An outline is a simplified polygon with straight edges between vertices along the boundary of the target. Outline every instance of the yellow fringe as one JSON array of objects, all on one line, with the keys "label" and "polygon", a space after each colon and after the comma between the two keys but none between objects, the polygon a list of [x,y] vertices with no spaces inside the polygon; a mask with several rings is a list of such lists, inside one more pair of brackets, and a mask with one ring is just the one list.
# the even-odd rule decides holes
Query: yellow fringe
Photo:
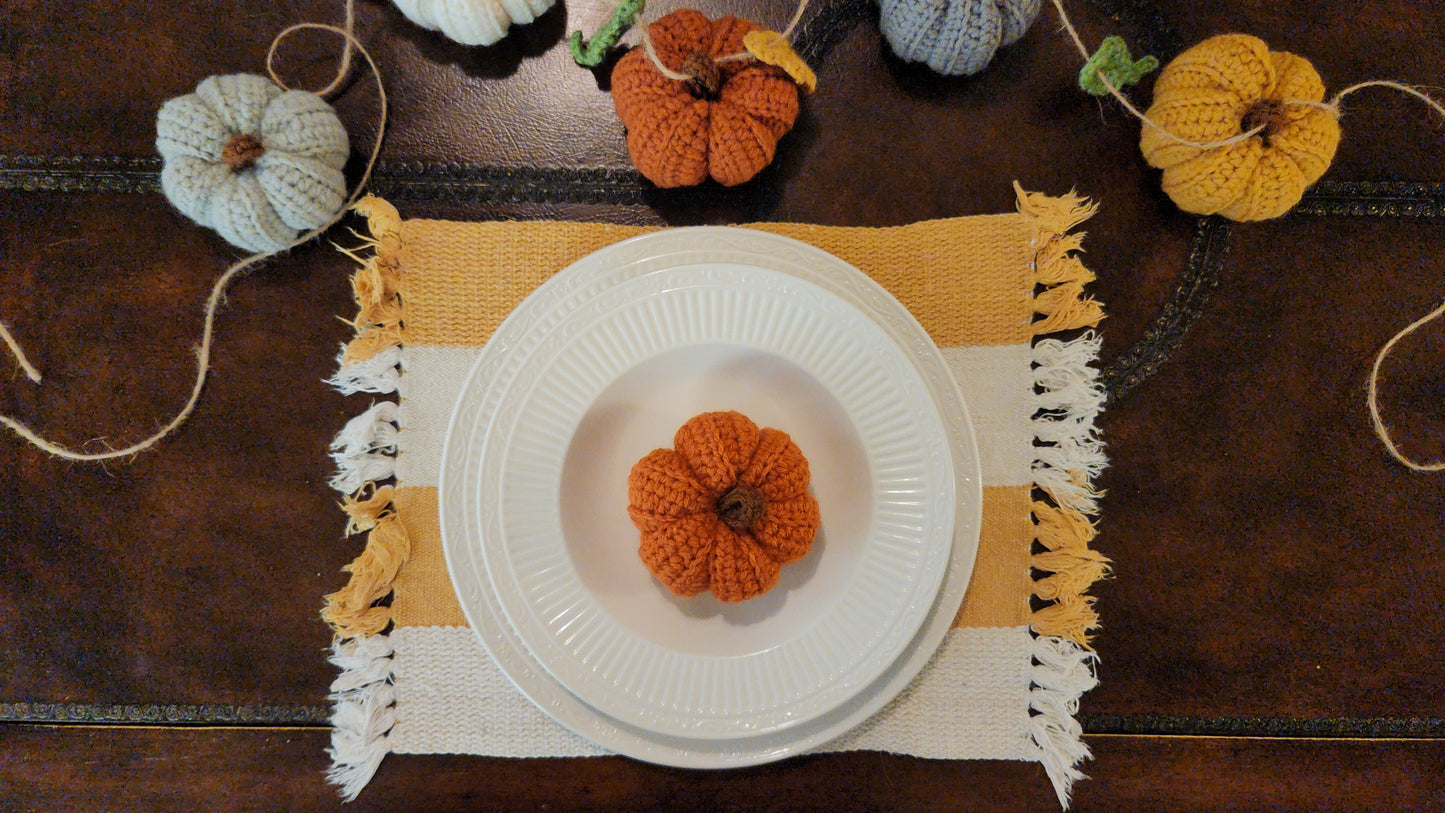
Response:
[{"label": "yellow fringe", "polygon": [[[348,516],[348,535],[369,531],[363,553],[343,569],[351,575],[344,588],[326,597],[322,617],[340,638],[381,633],[391,624],[390,608],[376,604],[391,593],[396,575],[411,555],[410,538],[392,503],[394,488],[369,484],[358,493],[344,498],[341,506]],[[369,194],[352,207],[368,219],[369,238],[363,238],[363,247],[375,253],[364,260],[353,251],[341,249],[361,265],[352,278],[353,291],[359,315],[351,322],[357,333],[344,352],[343,364],[369,359],[384,350],[401,345],[403,338],[400,261],[402,246],[402,221],[396,209],[385,201]]]},{"label": "yellow fringe", "polygon": [[1019,183],[1014,181],[1018,212],[1034,219],[1040,229],[1050,237],[1065,235],[1080,223],[1090,218],[1097,210],[1097,206],[1072,190],[1063,196],[1054,197],[1039,193],[1025,191]]},{"label": "yellow fringe", "polygon": [[390,621],[389,608],[375,606],[376,602],[390,594],[396,574],[410,557],[410,539],[398,515],[393,512],[380,515],[369,533],[366,546],[361,555],[343,569],[351,574],[348,584],[341,590],[326,597],[322,617],[340,638],[376,634],[385,630]]},{"label": "yellow fringe", "polygon": [[[384,486],[376,489],[369,484],[358,493],[343,498],[342,509],[347,513],[349,520],[346,535],[352,535],[371,530],[381,518],[389,513],[394,490],[393,486]],[[368,490],[374,491],[370,496],[364,496]]]},{"label": "yellow fringe", "polygon": [[402,221],[396,208],[385,200],[369,193],[351,207],[357,212],[368,219],[368,228],[374,241],[378,244],[377,253],[379,258],[384,256],[393,262],[401,246],[401,235]]},{"label": "yellow fringe", "polygon": [[1033,505],[1033,513],[1036,523],[1036,539],[1050,551],[1085,549],[1096,534],[1095,526],[1089,518],[1079,511],[1061,509],[1047,503],[1035,501]]},{"label": "yellow fringe", "polygon": [[375,251],[373,256],[363,259],[348,249],[340,249],[359,262],[361,266],[352,277],[353,294],[358,308],[358,315],[351,323],[358,333],[347,347],[341,363],[345,364],[370,359],[383,350],[400,345],[404,338],[404,327],[402,322],[400,256],[402,248],[402,222],[396,208],[379,197],[368,195],[353,206],[354,210],[368,218],[369,238],[363,238],[364,246]]},{"label": "yellow fringe", "polygon": [[[1016,182],[1018,212],[1032,219],[1035,227],[1034,284],[1043,288],[1034,295],[1033,309],[1041,318],[1033,323],[1034,334],[1040,336],[1094,326],[1105,317],[1101,304],[1085,294],[1085,286],[1096,279],[1078,256],[1083,250],[1084,233],[1072,231],[1096,212],[1097,206],[1072,191],[1058,198],[1026,191]],[[1030,626],[1039,635],[1065,637],[1088,649],[1091,630],[1098,627],[1098,616],[1086,591],[1109,572],[1109,559],[1088,547],[1096,532],[1092,521],[1077,508],[1035,501],[1033,508],[1037,540],[1046,550],[1031,557],[1031,566],[1041,574],[1034,581],[1034,596],[1052,603],[1033,613]],[[1079,483],[1092,494],[1091,483]]]},{"label": "yellow fringe", "polygon": [[1048,287],[1034,297],[1034,311],[1044,317],[1032,325],[1036,336],[1097,325],[1104,317],[1102,306],[1095,300],[1084,295],[1084,286],[1096,278],[1076,255],[1082,251],[1083,234],[1070,231],[1097,212],[1097,206],[1073,192],[1057,198],[1026,191],[1015,181],[1018,211],[1033,220],[1036,229],[1034,266],[1035,284]]},{"label": "yellow fringe", "polygon": [[401,332],[399,326],[388,326],[390,327],[370,329],[363,332],[347,344],[341,364],[348,364],[369,359],[373,357],[383,350],[401,345]]},{"label": "yellow fringe", "polygon": [[391,299],[377,302],[359,310],[358,315],[355,319],[349,322],[359,331],[368,329],[385,328],[396,328],[399,336],[401,324],[402,308],[399,301],[395,297]]},{"label": "yellow fringe", "polygon": [[1109,559],[1097,551],[1085,549],[1078,551],[1065,551],[1037,554],[1032,557],[1031,564],[1036,569],[1054,574],[1034,581],[1034,595],[1045,600],[1057,600],[1067,595],[1082,596],[1097,581],[1109,573]]},{"label": "yellow fringe", "polygon": [[1033,630],[1040,635],[1068,638],[1089,650],[1090,631],[1099,628],[1098,615],[1092,608],[1093,601],[1092,597],[1065,595],[1057,599],[1055,603],[1034,612],[1031,623]]},{"label": "yellow fringe", "polygon": [[353,275],[352,280],[354,298],[361,314],[356,321],[363,323],[374,323],[382,320],[367,317],[368,312],[395,303],[398,295],[399,275],[393,265],[384,266],[374,258],[362,261],[360,269]]},{"label": "yellow fringe", "polygon": [[[1033,628],[1042,634],[1063,634],[1086,648],[1089,642],[1088,630],[1097,626],[1097,615],[1091,608],[1092,600],[1085,595],[1094,583],[1109,573],[1110,560],[1102,554],[1087,547],[1097,533],[1092,521],[1081,512],[1036,501],[1033,505],[1037,539],[1047,550],[1032,556],[1031,563],[1034,569],[1052,574],[1035,580],[1034,595],[1041,599],[1057,603],[1034,613]],[[1045,632],[1046,629],[1059,629],[1062,624],[1064,632]],[[1080,619],[1087,621],[1081,626],[1076,623]]]},{"label": "yellow fringe", "polygon": [[1067,282],[1041,292],[1035,296],[1034,309],[1045,318],[1034,323],[1033,328],[1036,335],[1043,335],[1097,325],[1104,317],[1102,306],[1096,300],[1083,296],[1083,284],[1075,282]]},{"label": "yellow fringe", "polygon": [[1075,233],[1048,243],[1036,256],[1036,282],[1043,285],[1056,285],[1066,283],[1083,285],[1093,281],[1097,278],[1074,253],[1081,250],[1077,244],[1082,235]]}]

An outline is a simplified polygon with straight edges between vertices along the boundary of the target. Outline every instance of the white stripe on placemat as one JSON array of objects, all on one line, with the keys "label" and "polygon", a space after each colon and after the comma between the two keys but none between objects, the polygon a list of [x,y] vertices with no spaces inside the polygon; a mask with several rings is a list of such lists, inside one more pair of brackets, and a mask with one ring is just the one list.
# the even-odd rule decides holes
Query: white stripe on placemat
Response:
[{"label": "white stripe on placemat", "polygon": [[[934,657],[910,686],[872,718],[818,751],[878,750],[930,758],[1035,760],[1039,756],[1028,740],[1032,638],[1027,628],[952,629]],[[470,629],[457,627],[397,627],[389,637],[395,652],[396,722],[389,739],[395,753],[459,753],[513,757],[586,756],[606,752],[557,723],[529,702],[497,667]]]},{"label": "white stripe on placemat", "polygon": [[[983,484],[987,486],[1019,486],[1032,484],[1033,427],[1030,418],[1035,410],[1033,351],[1028,345],[945,348],[941,351],[963,394],[969,410],[979,449]],[[401,450],[396,466],[398,481],[410,486],[436,486],[447,427],[454,405],[481,350],[475,347],[408,346],[402,350],[401,406]]]}]

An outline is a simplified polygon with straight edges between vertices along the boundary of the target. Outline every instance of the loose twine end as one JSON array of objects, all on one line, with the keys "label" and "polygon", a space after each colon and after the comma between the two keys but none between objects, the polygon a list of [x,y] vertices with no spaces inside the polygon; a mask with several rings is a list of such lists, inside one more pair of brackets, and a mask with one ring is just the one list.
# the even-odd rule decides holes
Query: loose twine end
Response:
[{"label": "loose twine end", "polygon": [[30,363],[19,344],[14,338],[4,323],[0,321],[0,337],[10,350],[19,366],[31,381],[37,384],[41,383],[42,377],[38,370]]},{"label": "loose twine end", "polygon": [[[138,442],[123,448],[96,453],[76,452],[46,439],[15,419],[0,414],[0,423],[33,445],[55,456],[74,461],[101,461],[132,456],[152,448],[186,421],[197,405],[208,374],[216,316],[231,282],[262,261],[307,243],[339,222],[360,198],[375,166],[387,126],[387,98],[380,71],[372,57],[353,33],[354,19],[354,0],[346,0],[345,28],[316,23],[301,23],[283,30],[273,41],[267,57],[267,68],[273,81],[285,88],[271,67],[272,58],[280,42],[294,32],[305,29],[326,31],[341,36],[344,42],[341,66],[335,79],[317,95],[326,95],[341,86],[350,70],[352,49],[364,58],[375,81],[379,97],[378,127],[373,145],[358,183],[344,205],[324,224],[300,236],[282,248],[249,256],[232,265],[218,277],[207,300],[201,339],[196,351],[197,365],[195,379],[188,398],[181,410],[157,432]],[[0,335],[30,379],[38,383],[42,379],[4,325],[0,323]]]},{"label": "loose twine end", "polygon": [[1396,344],[1415,331],[1445,314],[1445,302],[1439,307],[1395,334],[1381,349],[1375,357],[1368,380],[1368,394],[1367,399],[1373,430],[1394,459],[1412,470],[1423,473],[1445,471],[1445,460],[1428,463],[1420,463],[1404,455],[1393,441],[1381,416],[1378,400],[1378,384],[1381,369],[1386,357]]}]

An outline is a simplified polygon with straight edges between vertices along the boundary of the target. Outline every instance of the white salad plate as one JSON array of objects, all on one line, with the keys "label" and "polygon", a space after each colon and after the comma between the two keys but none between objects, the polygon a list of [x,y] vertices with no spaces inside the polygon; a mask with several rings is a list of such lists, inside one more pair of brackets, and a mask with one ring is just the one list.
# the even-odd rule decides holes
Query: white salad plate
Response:
[{"label": "white salad plate", "polygon": [[[439,499],[447,562],[465,614],[492,657],[523,693],[562,724],[609,749],[656,762],[707,767],[754,764],[805,750],[856,725],[908,684],[947,632],[966,586],[976,551],[981,497],[977,457],[965,407],[936,347],[902,306],[860,271],[806,244],[750,230],[707,228],[665,231],[617,244],[583,259],[546,282],[498,328],[462,389],[444,448]],[[632,463],[654,448],[671,446],[671,433],[690,416],[714,409],[733,409],[789,432],[809,459],[823,521],[813,552],[782,570],[782,583],[767,595],[735,605],[672,596],[643,567],[636,554],[638,534],[626,514],[626,477]]]}]

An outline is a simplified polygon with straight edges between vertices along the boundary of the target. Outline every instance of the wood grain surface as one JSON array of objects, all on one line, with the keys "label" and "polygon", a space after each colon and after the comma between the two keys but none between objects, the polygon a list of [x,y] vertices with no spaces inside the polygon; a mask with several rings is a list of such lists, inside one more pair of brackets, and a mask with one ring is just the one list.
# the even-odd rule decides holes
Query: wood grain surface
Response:
[{"label": "wood grain surface", "polygon": [[[1336,164],[1296,213],[1267,224],[1234,224],[1180,214],[1137,154],[1138,123],[1074,87],[1080,62],[1048,7],[1026,37],[975,78],[944,79],[893,57],[879,35],[876,7],[842,0],[808,34],[820,81],[773,166],[741,189],[655,190],[632,171],[603,74],[576,68],[561,41],[571,29],[595,30],[612,8],[602,0],[563,3],[490,49],[462,48],[410,24],[389,1],[359,0],[357,31],[384,71],[392,113],[375,185],[409,217],[566,219],[673,225],[768,220],[873,226],[1009,210],[1013,181],[1054,194],[1073,188],[1102,204],[1088,228],[1087,258],[1108,311],[1103,362],[1114,396],[1101,423],[1111,460],[1097,546],[1115,561],[1115,577],[1099,585],[1101,683],[1080,709],[1095,757],[1076,793],[1077,810],[1445,810],[1445,661],[1437,656],[1445,597],[1445,476],[1412,474],[1391,461],[1371,434],[1363,389],[1374,353],[1394,332],[1445,299],[1445,146],[1440,119],[1401,95],[1369,90],[1348,99]],[[66,463],[0,434],[5,487],[0,523],[0,810],[313,810],[339,805],[324,777],[328,633],[316,613],[353,554],[329,478],[328,441],[369,399],[340,396],[323,383],[348,332],[350,261],[330,246],[356,241],[343,230],[263,264],[232,287],[218,325],[213,372],[194,417],[152,453],[103,465]],[[165,423],[187,397],[205,292],[239,252],[183,218],[157,192],[154,111],[210,74],[261,70],[272,35],[293,22],[339,20],[340,0],[182,2],[14,0],[0,7],[0,312],[46,378],[36,387],[0,360],[0,409],[60,442],[92,450],[127,444]],[[808,757],[736,772],[683,772],[619,758],[521,761],[454,757],[390,757],[353,810],[1057,810],[1041,768],[1023,763],[935,761],[862,753]],[[1212,33],[1243,31],[1312,60],[1331,91],[1374,77],[1445,86],[1445,6],[1417,0],[1075,0],[1066,4],[1086,42],[1116,33],[1164,60]],[[1445,456],[1445,322],[1403,341],[1383,371],[1385,416],[1414,457]],[[286,44],[279,67],[296,85],[319,87],[333,71],[335,39],[309,33]],[[376,90],[359,74],[335,103],[359,151],[375,135]],[[698,0],[697,7],[784,25],[791,0]],[[1130,93],[1146,103],[1153,77]]]}]

